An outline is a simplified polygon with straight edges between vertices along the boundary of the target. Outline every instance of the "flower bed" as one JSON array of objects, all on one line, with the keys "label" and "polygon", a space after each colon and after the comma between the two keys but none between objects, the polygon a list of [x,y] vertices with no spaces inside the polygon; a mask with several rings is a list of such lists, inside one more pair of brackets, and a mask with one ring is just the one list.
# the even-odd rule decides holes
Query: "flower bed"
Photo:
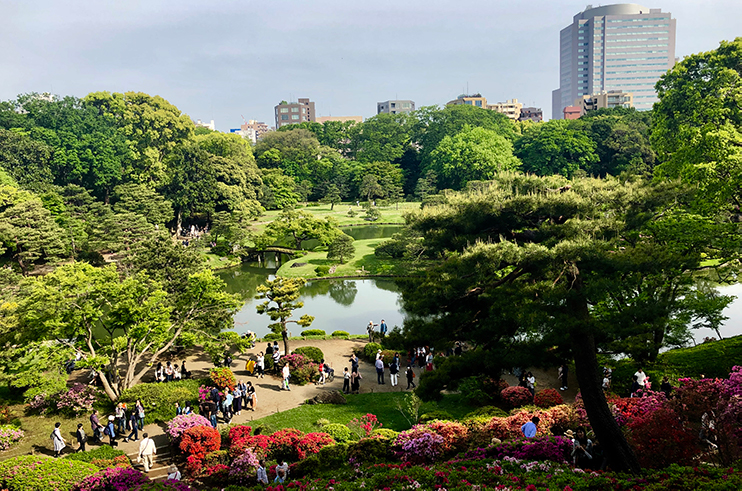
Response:
[{"label": "flower bed", "polygon": [[178,415],[167,423],[165,432],[173,443],[178,443],[184,432],[191,428],[202,426],[210,426],[210,421],[201,415],[193,414],[187,415]]},{"label": "flower bed", "polygon": [[99,470],[96,466],[88,463],[63,459],[56,459],[44,456],[27,455],[13,458],[0,462],[0,488],[10,491],[46,490],[71,491],[76,484]]},{"label": "flower bed", "polygon": [[0,451],[4,451],[10,448],[14,444],[19,441],[23,438],[25,434],[23,430],[11,425],[2,425],[0,428]]},{"label": "flower bed", "polygon": [[512,408],[516,408],[533,403],[533,396],[528,388],[517,386],[512,386],[504,389],[500,392],[500,397],[503,403]]},{"label": "flower bed", "polygon": [[96,388],[92,386],[75,383],[70,389],[59,394],[56,406],[60,412],[76,416],[86,413],[91,411],[100,391]]}]

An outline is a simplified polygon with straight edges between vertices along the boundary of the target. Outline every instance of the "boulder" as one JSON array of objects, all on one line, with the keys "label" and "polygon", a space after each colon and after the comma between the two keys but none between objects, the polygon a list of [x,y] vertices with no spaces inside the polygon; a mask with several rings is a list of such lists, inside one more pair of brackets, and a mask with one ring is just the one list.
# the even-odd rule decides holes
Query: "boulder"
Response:
[{"label": "boulder", "polygon": [[309,263],[305,263],[297,262],[295,263],[293,263],[290,267],[292,268],[305,266]]},{"label": "boulder", "polygon": [[331,391],[325,391],[321,392],[313,398],[307,400],[306,404],[312,405],[317,404],[334,404],[339,405],[346,404],[347,401],[341,392],[337,390]]}]

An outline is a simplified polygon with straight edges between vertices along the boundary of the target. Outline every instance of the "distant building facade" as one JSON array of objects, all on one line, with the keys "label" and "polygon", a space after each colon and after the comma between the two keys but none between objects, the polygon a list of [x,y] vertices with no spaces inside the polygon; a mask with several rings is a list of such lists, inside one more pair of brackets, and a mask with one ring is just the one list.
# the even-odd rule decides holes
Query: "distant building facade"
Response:
[{"label": "distant building facade", "polygon": [[346,122],[363,123],[363,116],[326,116],[324,117],[320,117],[316,118],[316,123],[324,123],[329,121],[342,122]]},{"label": "distant building facade", "polygon": [[524,107],[521,109],[520,116],[517,121],[528,121],[539,122],[543,121],[543,114],[541,108],[529,107]]},{"label": "distant building facade", "polygon": [[202,122],[199,118],[198,120],[194,122],[194,124],[197,128],[200,127],[207,128],[213,131],[216,131],[215,127],[215,123],[213,119],[208,123]]},{"label": "distant building facade", "polygon": [[238,134],[244,138],[248,139],[254,143],[261,139],[264,134],[271,130],[266,123],[254,120],[250,120],[241,125],[240,128],[234,129],[230,129],[230,133]]},{"label": "distant building facade", "polygon": [[581,107],[581,114],[583,115],[587,112],[603,108],[611,108],[620,107],[629,108],[634,107],[633,102],[633,94],[630,92],[626,92],[619,90],[611,90],[613,91],[603,92],[598,94],[586,95],[579,98],[574,101],[574,106]]},{"label": "distant building facade", "polygon": [[482,108],[487,110],[487,99],[480,94],[476,93],[471,95],[463,94],[459,95],[456,99],[450,101],[445,105],[470,105]]},{"label": "distant building facade", "polygon": [[415,110],[415,102],[411,100],[390,100],[383,102],[377,102],[377,114],[385,113],[392,114],[406,113],[411,112]]},{"label": "distant building facade", "polygon": [[676,20],[672,18],[671,13],[634,4],[617,4],[593,8],[590,4],[585,10],[574,16],[573,23],[560,32],[560,87],[552,92],[552,118],[562,117],[564,108],[572,104],[579,97],[611,90],[622,90],[633,93],[633,103],[637,110],[649,110],[658,99],[654,86],[660,76],[675,65],[675,55]]},{"label": "distant building facade", "polygon": [[316,120],[315,103],[306,98],[299,98],[297,102],[289,103],[284,101],[275,107],[275,117],[277,129],[288,124],[295,124],[305,122],[313,122]]},{"label": "distant building facade", "polygon": [[523,104],[519,103],[517,99],[512,99],[505,102],[499,102],[494,104],[490,104],[486,105],[486,108],[506,115],[509,119],[514,120],[518,120],[520,117]]},{"label": "distant building facade", "polygon": [[562,119],[569,120],[574,120],[579,118],[582,114],[582,108],[579,106],[566,106],[562,111]]}]

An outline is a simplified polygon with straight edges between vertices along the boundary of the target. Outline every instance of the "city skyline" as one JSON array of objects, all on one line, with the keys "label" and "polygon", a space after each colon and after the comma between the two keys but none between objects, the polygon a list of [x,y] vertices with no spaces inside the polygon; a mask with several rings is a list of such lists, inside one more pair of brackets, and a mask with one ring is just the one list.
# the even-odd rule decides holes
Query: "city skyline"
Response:
[{"label": "city skyline", "polygon": [[[322,0],[311,3],[285,1],[263,4],[230,1],[214,4],[186,1],[175,4],[159,1],[145,3],[55,2],[42,0],[32,3],[8,1],[0,6],[7,27],[0,33],[0,42],[8,48],[0,62],[0,100],[14,99],[20,93],[43,92],[81,97],[93,91],[140,91],[166,98],[193,119],[214,120],[220,132],[241,126],[242,118],[273,122],[275,104],[305,96],[316,103],[316,116],[375,116],[378,102],[397,99],[414,100],[417,108],[443,104],[464,92],[480,92],[493,102],[517,99],[525,105],[543,108],[545,119],[551,117],[551,91],[559,85],[559,31],[587,6],[582,2],[520,2],[514,5],[501,2],[394,2],[383,0],[366,5]],[[716,49],[720,41],[742,35],[736,24],[742,12],[740,1],[721,1],[704,5],[691,0],[670,2],[645,2],[645,6],[671,12],[677,23],[676,57]]]}]

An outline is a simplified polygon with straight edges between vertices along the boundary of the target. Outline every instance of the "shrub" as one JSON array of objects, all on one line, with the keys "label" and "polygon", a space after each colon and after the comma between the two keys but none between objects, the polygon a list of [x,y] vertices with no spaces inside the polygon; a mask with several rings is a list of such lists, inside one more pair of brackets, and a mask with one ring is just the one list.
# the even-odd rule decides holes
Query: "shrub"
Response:
[{"label": "shrub", "polygon": [[348,428],[360,439],[361,438],[370,436],[375,429],[383,427],[376,416],[368,412],[367,414],[359,418],[355,418],[347,424]]},{"label": "shrub", "polygon": [[260,434],[262,435],[244,435],[240,438],[234,440],[230,443],[229,452],[231,456],[236,457],[242,454],[246,449],[250,449],[261,458],[267,456],[269,449],[273,441],[271,436]]},{"label": "shrub", "polygon": [[[316,347],[310,346],[306,346],[297,348],[293,352],[296,354],[302,354],[308,359],[316,363],[320,363],[324,359],[324,355],[321,349]],[[302,335],[305,335],[303,331]]]},{"label": "shrub", "polygon": [[210,426],[210,421],[201,415],[191,414],[187,415],[181,415],[177,416],[167,423],[165,432],[169,437],[172,442],[177,444],[185,431],[192,428],[202,426]]},{"label": "shrub", "polygon": [[374,463],[385,462],[391,460],[391,441],[383,438],[364,438],[359,441],[348,444],[348,458],[351,463]]},{"label": "shrub", "polygon": [[643,467],[662,468],[672,464],[689,465],[700,450],[697,444],[698,439],[695,433],[684,426],[682,421],[675,412],[668,408],[661,408],[643,417],[629,422],[628,426],[630,430],[629,439]]},{"label": "shrub", "polygon": [[215,386],[221,390],[228,388],[232,391],[236,385],[236,380],[234,374],[230,368],[226,367],[220,367],[218,368],[212,368],[210,372],[210,378],[212,382]]},{"label": "shrub", "polygon": [[[394,441],[393,449],[405,460],[411,462],[429,462],[429,458],[434,458],[445,453],[453,453],[461,451],[466,448],[469,429],[460,423],[451,421],[435,421],[428,424],[419,424],[408,430],[399,434]],[[431,449],[431,453],[427,453],[419,447],[427,443],[435,447]],[[424,436],[425,435],[439,437],[431,439]]]},{"label": "shrub", "polygon": [[304,434],[300,431],[293,428],[288,428],[278,431],[272,434],[269,449],[271,459],[278,461],[282,460],[295,461],[299,459],[299,443]]},{"label": "shrub", "polygon": [[315,268],[315,273],[320,277],[328,275],[330,270],[330,266],[324,265],[320,265]]},{"label": "shrub", "polygon": [[332,331],[331,337],[340,338],[348,338],[350,335],[347,331],[337,330],[333,332]]},{"label": "shrub", "polygon": [[383,347],[378,343],[372,342],[366,344],[363,350],[363,356],[368,360],[372,362],[376,361],[376,355],[378,351]]},{"label": "shrub", "polygon": [[345,425],[337,423],[333,423],[323,426],[323,430],[332,437],[335,441],[340,442],[347,442],[353,439],[353,435],[350,429]]},{"label": "shrub", "polygon": [[424,414],[419,417],[419,423],[425,423],[430,422],[436,420],[451,420],[455,419],[446,411],[436,410],[438,411],[432,411]]},{"label": "shrub", "polygon": [[393,441],[398,435],[400,433],[390,429],[384,428],[378,428],[371,433],[371,437],[374,437],[386,439]]},{"label": "shrub", "polygon": [[230,467],[229,474],[230,481],[239,484],[250,485],[254,484],[256,476],[256,471],[259,464],[259,460],[257,456],[250,448],[244,450],[244,452],[233,461]]},{"label": "shrub", "polygon": [[133,407],[137,399],[141,400],[145,408],[146,423],[164,423],[175,417],[175,403],[179,402],[182,406],[186,402],[191,402],[195,407],[198,400],[198,388],[205,380],[183,380],[178,382],[160,383],[149,383],[139,384],[123,392],[119,401]]},{"label": "shrub", "polygon": [[323,427],[331,423],[330,422],[328,419],[324,418],[321,418],[316,421],[315,420],[315,425],[321,427]]},{"label": "shrub", "polygon": [[319,376],[318,365],[310,361],[308,358],[301,354],[294,353],[294,354],[282,357],[281,362],[289,364],[291,376],[291,382],[296,385],[302,386]]},{"label": "shrub", "polygon": [[533,402],[533,396],[530,391],[530,390],[524,387],[516,386],[505,388],[500,394],[501,400],[511,408],[517,408]]},{"label": "shrub", "polygon": [[402,461],[420,464],[429,463],[434,461],[442,452],[444,440],[441,436],[428,432],[424,433],[400,440],[399,436],[394,445],[399,448],[398,454]]},{"label": "shrub", "polygon": [[301,332],[301,336],[326,336],[326,332],[324,330],[318,329],[309,329]]},{"label": "shrub", "polygon": [[4,404],[0,404],[0,424],[4,425],[5,424],[9,424],[13,419],[9,406]]},{"label": "shrub", "polygon": [[[280,333],[267,333],[263,338],[263,340],[268,341],[268,340],[273,341],[278,340],[282,340],[282,334]],[[328,270],[329,272],[329,267]]]},{"label": "shrub", "polygon": [[507,417],[509,414],[502,409],[498,407],[494,406],[484,406],[466,414],[462,419],[465,420],[483,416],[488,417]]},{"label": "shrub", "polygon": [[91,463],[100,468],[105,468],[117,466],[122,466],[127,467],[132,465],[127,455],[124,451],[113,448],[107,445],[103,445],[97,448],[83,452],[78,452],[65,456],[66,459]]},{"label": "shrub", "polygon": [[120,490],[127,490],[138,489],[150,480],[144,474],[137,470],[132,468],[112,467],[103,470],[95,474],[84,479],[75,487],[75,491],[97,491]]},{"label": "shrub", "polygon": [[572,449],[572,443],[570,439],[557,436],[539,436],[531,438],[519,438],[508,441],[498,445],[487,452],[496,459],[501,459],[505,457],[516,458],[522,460],[536,460],[540,461],[547,460],[557,462],[565,462]]},{"label": "shrub", "polygon": [[76,416],[91,411],[100,391],[93,386],[75,383],[70,389],[59,394],[56,405],[58,410],[63,413]]},{"label": "shrub", "polygon": [[15,426],[9,425],[0,425],[0,452],[8,449],[15,443],[21,440],[25,436],[24,431]]},{"label": "shrub", "polygon": [[98,471],[97,467],[89,463],[52,458],[44,456],[30,455],[25,455],[0,462],[0,487],[9,491],[50,490],[68,491],[73,489],[75,484]]},{"label": "shrub", "polygon": [[548,408],[559,405],[563,404],[563,399],[560,394],[556,389],[551,388],[538,391],[535,395],[534,400],[534,404],[539,407],[544,408]]},{"label": "shrub", "polygon": [[328,434],[323,432],[318,432],[314,433],[308,433],[302,436],[298,444],[298,453],[300,460],[311,454],[315,454],[319,452],[321,448],[334,444],[335,440]]},{"label": "shrub", "polygon": [[218,450],[221,444],[221,437],[218,431],[211,426],[197,426],[188,429],[182,434],[179,447],[179,449],[190,456],[203,460],[207,453]]}]

